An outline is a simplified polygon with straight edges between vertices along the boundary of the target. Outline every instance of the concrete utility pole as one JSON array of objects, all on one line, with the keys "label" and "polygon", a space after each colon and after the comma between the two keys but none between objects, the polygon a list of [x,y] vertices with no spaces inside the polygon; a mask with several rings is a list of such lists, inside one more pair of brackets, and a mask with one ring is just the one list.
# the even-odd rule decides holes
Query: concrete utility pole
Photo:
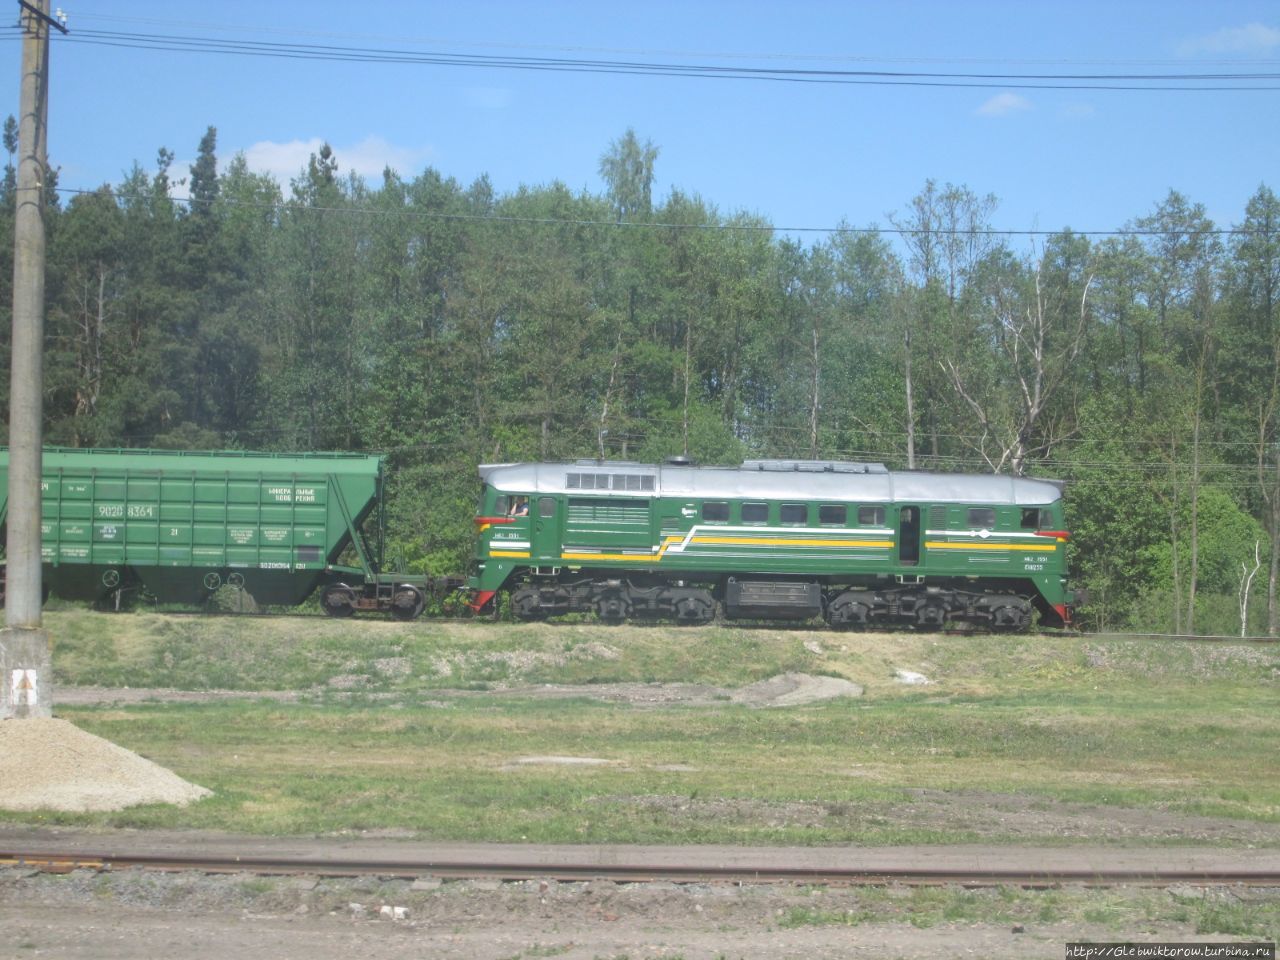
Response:
[{"label": "concrete utility pole", "polygon": [[46,170],[49,27],[66,30],[48,14],[49,0],[19,0],[21,21],[24,28],[14,249],[14,278],[10,404],[10,455],[7,518],[5,628],[0,634],[0,719],[52,716],[51,658],[48,636],[42,628],[41,476],[45,243],[44,201]]}]

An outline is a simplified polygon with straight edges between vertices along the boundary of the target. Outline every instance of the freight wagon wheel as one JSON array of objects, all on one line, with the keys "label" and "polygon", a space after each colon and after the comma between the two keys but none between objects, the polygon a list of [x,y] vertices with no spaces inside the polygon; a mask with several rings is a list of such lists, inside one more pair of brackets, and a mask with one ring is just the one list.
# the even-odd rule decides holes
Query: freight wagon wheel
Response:
[{"label": "freight wagon wheel", "polygon": [[421,590],[410,584],[397,585],[391,599],[391,613],[397,619],[403,621],[410,621],[417,618],[422,612],[425,606],[425,597]]},{"label": "freight wagon wheel", "polygon": [[321,595],[321,605],[325,613],[329,616],[339,618],[351,616],[355,610],[356,595],[352,588],[344,584],[334,584],[325,588]]}]

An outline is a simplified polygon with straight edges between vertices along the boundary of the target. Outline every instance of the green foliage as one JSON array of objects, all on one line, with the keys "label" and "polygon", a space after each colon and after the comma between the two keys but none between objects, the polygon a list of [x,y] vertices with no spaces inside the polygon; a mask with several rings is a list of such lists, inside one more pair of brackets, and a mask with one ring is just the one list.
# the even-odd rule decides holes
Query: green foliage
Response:
[{"label": "green foliage", "polygon": [[[1265,185],[1248,201],[1239,233],[1224,247],[1201,205],[1173,191],[1131,223],[1136,232],[1095,242],[1066,231],[1021,249],[990,231],[998,199],[932,180],[891,219],[901,236],[845,227],[808,246],[778,235],[760,215],[719,211],[691,191],[652,195],[660,148],[628,128],[598,159],[604,192],[574,191],[558,181],[499,194],[484,175],[466,186],[435,171],[385,171],[377,184],[344,172],[340,157],[325,143],[291,181],[288,194],[237,156],[220,165],[214,126],[196,144],[186,206],[172,197],[174,152],[161,147],[154,166],[49,209],[46,437],[57,444],[377,451],[389,456],[391,545],[415,571],[459,572],[467,561],[476,463],[589,456],[654,460],[682,452],[701,463],[733,463],[745,455],[861,459],[938,469],[1022,471],[1066,479],[1076,577],[1092,595],[1082,612],[1090,625],[1139,625],[1164,608],[1174,624],[1206,629],[1229,620],[1241,562],[1261,540],[1258,600],[1274,589],[1269,544],[1280,537],[1280,201]],[[0,217],[0,315],[8,308],[13,224]],[[0,321],[0,404],[7,398],[7,325]]]}]

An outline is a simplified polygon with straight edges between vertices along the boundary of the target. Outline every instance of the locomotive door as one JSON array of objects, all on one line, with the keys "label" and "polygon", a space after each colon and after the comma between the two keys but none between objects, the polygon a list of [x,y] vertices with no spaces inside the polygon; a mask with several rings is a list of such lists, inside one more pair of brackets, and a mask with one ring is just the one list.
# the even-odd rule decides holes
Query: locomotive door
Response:
[{"label": "locomotive door", "polygon": [[542,560],[559,561],[561,556],[561,539],[560,535],[557,498],[543,495],[532,502],[531,557],[536,564]]},{"label": "locomotive door", "polygon": [[898,539],[898,560],[901,565],[913,566],[920,563],[922,526],[921,521],[921,509],[917,506],[901,506],[899,510]]}]

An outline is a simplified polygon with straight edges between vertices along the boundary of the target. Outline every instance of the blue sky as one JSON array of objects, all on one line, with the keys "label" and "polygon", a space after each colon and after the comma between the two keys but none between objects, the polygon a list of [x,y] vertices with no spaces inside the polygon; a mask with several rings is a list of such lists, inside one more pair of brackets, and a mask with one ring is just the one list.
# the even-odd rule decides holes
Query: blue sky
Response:
[{"label": "blue sky", "polygon": [[[1172,187],[1201,203],[1222,227],[1240,221],[1247,198],[1263,183],[1280,190],[1280,80],[1264,92],[1029,90],[999,84],[980,89],[819,84],[677,77],[645,77],[432,65],[350,63],[143,50],[84,42],[93,30],[498,56],[566,57],[785,68],[1007,73],[1280,72],[1280,4],[1247,0],[1207,2],[790,2],[375,2],[57,0],[78,42],[54,38],[50,103],[50,154],[66,187],[85,188],[119,181],[135,160],[151,170],[158,147],[174,150],[182,176],[207,125],[218,127],[220,159],[240,151],[287,183],[321,139],[333,144],[342,172],[356,170],[376,183],[388,163],[408,179],[429,165],[465,184],[486,172],[500,192],[560,180],[573,189],[601,190],[598,157],[628,126],[660,148],[654,194],[662,198],[674,187],[698,194],[724,212],[755,211],[781,227],[886,224],[931,177],[999,197],[995,225],[1012,229],[1111,230],[1150,212]],[[17,113],[20,45],[12,28],[1,36],[0,94]]]}]

